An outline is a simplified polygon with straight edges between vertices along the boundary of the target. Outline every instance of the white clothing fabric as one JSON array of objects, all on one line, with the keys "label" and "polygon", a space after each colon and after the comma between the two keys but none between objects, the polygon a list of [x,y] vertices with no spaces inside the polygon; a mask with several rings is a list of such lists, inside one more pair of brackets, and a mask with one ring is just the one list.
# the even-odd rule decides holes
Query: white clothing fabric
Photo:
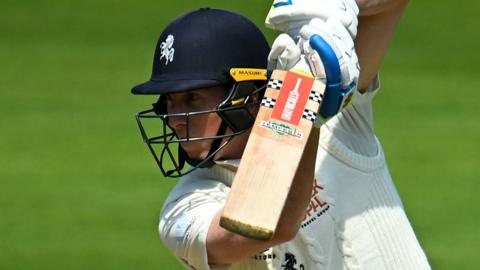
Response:
[{"label": "white clothing fabric", "polygon": [[380,144],[373,133],[372,100],[378,86],[378,80],[363,95],[357,92],[353,104],[322,126],[316,164],[316,177],[311,199],[299,232],[293,240],[271,248],[244,261],[227,266],[208,265],[206,249],[206,239],[211,220],[215,214],[223,205],[228,195],[238,161],[229,161],[221,162],[209,169],[198,169],[180,180],[166,200],[162,210],[159,228],[161,237],[165,244],[182,263],[186,268],[199,270],[210,269],[250,270],[277,269],[307,269],[311,270],[364,269],[372,270],[381,269],[430,269],[427,259],[414,234],[388,170]]}]

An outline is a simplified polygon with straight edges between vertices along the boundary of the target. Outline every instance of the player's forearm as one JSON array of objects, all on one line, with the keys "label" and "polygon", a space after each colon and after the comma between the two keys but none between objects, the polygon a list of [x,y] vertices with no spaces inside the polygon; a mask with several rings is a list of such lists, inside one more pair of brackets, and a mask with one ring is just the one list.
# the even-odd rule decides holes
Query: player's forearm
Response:
[{"label": "player's forearm", "polygon": [[387,50],[390,41],[407,4],[407,0],[401,0],[399,1],[395,1],[395,6],[391,7],[386,11],[370,16],[363,16],[359,18],[359,25],[358,34],[355,42],[355,46],[361,68],[358,89],[362,90],[368,87],[377,74]]},{"label": "player's forearm", "polygon": [[319,130],[313,128],[303,156],[298,169],[299,172],[294,179],[288,198],[279,221],[277,229],[273,239],[266,241],[260,241],[247,238],[230,232],[220,227],[219,222],[221,214],[223,210],[219,210],[211,223],[207,236],[207,249],[208,259],[210,264],[229,264],[246,259],[256,253],[289,240],[295,236],[299,228],[311,196],[314,176],[315,159],[319,137]]},{"label": "player's forearm", "polygon": [[263,241],[251,239],[228,231],[220,226],[220,217],[224,209],[220,209],[216,214],[211,223],[207,236],[206,245],[207,243],[207,252],[209,264],[232,264],[232,263],[247,259],[255,254],[280,243],[276,238],[268,241]]},{"label": "player's forearm", "polygon": [[312,191],[314,176],[315,165],[317,149],[319,138],[319,129],[313,128],[306,146],[294,180],[280,218],[276,232],[276,237],[281,241],[287,241],[292,239],[297,233],[305,214],[306,209],[310,201]]},{"label": "player's forearm", "polygon": [[407,2],[407,0],[356,0],[356,2],[359,8],[359,16],[369,16],[382,13],[394,8],[400,4],[403,3]]},{"label": "player's forearm", "polygon": [[[230,232],[220,226],[220,217],[224,209],[220,209],[214,217],[210,225],[206,240],[208,260],[209,264],[217,264],[221,265],[230,264],[247,259],[252,256],[269,248],[277,245],[289,240],[284,234],[275,234],[273,238],[267,241],[262,241],[244,237],[240,235]],[[306,205],[302,212],[306,213],[305,212]]]}]

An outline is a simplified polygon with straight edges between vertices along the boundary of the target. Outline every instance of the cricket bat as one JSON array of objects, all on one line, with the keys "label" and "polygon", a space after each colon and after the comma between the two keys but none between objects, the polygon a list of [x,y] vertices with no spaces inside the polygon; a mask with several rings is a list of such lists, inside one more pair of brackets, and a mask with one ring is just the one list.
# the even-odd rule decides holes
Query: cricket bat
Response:
[{"label": "cricket bat", "polygon": [[[342,93],[338,91],[340,83],[340,70],[338,66],[338,61],[332,49],[320,37],[319,44],[311,44],[314,49],[323,50],[318,53],[321,56],[327,79],[327,85],[316,79],[310,74],[308,66],[301,68],[288,71],[274,70],[268,82],[267,88],[234,180],[220,220],[220,225],[230,231],[251,238],[261,240],[267,240],[272,239],[286,200],[315,120],[321,111],[327,93],[330,99],[329,106],[333,102],[336,109],[351,97],[351,93]],[[329,73],[335,73],[336,81],[329,84]],[[333,67],[325,59],[335,63]],[[330,84],[335,86],[329,89]]]},{"label": "cricket bat", "polygon": [[221,226],[231,231],[250,238],[261,240],[267,240],[272,238],[293,180],[320,105],[325,85],[308,74],[291,71],[274,70],[271,76],[263,99],[233,183],[220,222]]}]

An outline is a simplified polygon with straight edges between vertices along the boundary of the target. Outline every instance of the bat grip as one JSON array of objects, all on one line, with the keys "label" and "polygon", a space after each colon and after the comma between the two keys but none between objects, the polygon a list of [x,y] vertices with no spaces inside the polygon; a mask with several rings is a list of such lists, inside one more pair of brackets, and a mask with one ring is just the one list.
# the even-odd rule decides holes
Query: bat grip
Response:
[{"label": "bat grip", "polygon": [[323,100],[320,109],[320,114],[325,118],[330,118],[340,111],[345,95],[349,93],[352,89],[350,87],[346,89],[342,89],[341,78],[341,72],[337,56],[331,47],[321,36],[316,34],[311,36],[309,42],[311,47],[318,53],[323,64],[326,76],[326,87]]}]

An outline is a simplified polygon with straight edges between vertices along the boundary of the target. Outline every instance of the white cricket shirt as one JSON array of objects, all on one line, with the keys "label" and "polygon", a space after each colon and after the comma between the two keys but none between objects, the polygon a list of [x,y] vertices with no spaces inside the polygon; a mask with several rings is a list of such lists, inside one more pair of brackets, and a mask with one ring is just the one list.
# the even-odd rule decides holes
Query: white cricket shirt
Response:
[{"label": "white cricket shirt", "polygon": [[379,269],[396,269],[415,270],[430,269],[427,259],[414,234],[388,170],[383,151],[373,132],[372,100],[378,88],[378,80],[363,94],[356,92],[354,103],[322,126],[316,164],[316,177],[311,199],[299,232],[293,240],[271,248],[244,261],[226,266],[208,265],[206,249],[206,237],[212,218],[225,202],[239,161],[223,161],[208,169],[199,169],[182,178],[169,195],[162,209],[159,228],[161,239],[186,268],[199,270],[210,269],[252,270],[277,269],[319,270],[356,269],[374,270]]}]

